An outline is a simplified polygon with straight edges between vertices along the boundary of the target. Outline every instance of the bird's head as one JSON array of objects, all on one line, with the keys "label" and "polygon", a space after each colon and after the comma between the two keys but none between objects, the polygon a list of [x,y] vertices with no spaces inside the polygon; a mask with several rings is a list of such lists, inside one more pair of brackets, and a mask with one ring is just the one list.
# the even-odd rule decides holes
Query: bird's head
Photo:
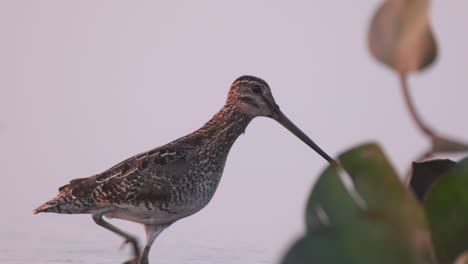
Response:
[{"label": "bird's head", "polygon": [[268,117],[274,119],[286,128],[333,165],[337,163],[321,149],[304,133],[291,121],[283,114],[273,97],[269,85],[262,79],[252,76],[245,75],[247,76],[242,76],[235,80],[231,86],[227,103],[233,105],[244,114],[252,118],[260,116]]},{"label": "bird's head", "polygon": [[241,112],[253,118],[259,116],[272,116],[274,110],[278,107],[272,95],[269,85],[262,79],[252,76],[241,76],[233,82],[228,98]]}]

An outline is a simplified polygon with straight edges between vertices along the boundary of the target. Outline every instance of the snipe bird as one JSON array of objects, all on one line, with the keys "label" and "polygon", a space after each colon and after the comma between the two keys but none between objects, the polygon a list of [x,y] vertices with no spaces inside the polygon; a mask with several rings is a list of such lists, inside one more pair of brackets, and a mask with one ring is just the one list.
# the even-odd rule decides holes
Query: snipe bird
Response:
[{"label": "snipe bird", "polygon": [[[167,144],[139,154],[130,158],[99,174],[86,178],[73,179],[67,184],[59,188],[59,193],[56,197],[35,209],[34,213],[48,212],[66,214],[91,214],[95,223],[119,235],[132,245],[133,254],[132,259],[124,263],[149,263],[148,255],[153,242],[162,231],[178,220],[196,213],[206,206],[213,196],[220,181],[229,151],[235,141],[253,119],[260,116],[272,118],[280,123],[329,162],[335,165],[335,162],[281,112],[272,95],[269,85],[262,79],[251,76],[242,76],[235,80],[231,86],[226,102],[219,112],[201,128],[190,134]],[[103,216],[122,219],[143,224],[146,234],[146,245],[141,253],[136,238],[104,220]]]}]

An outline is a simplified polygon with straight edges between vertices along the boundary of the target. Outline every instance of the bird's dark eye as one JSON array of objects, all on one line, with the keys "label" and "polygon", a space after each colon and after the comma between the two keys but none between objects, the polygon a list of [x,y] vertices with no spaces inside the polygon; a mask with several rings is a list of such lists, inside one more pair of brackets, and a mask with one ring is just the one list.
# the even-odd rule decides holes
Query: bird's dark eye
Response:
[{"label": "bird's dark eye", "polygon": [[257,85],[253,85],[251,88],[252,92],[257,94],[261,92],[262,89],[261,86]]}]

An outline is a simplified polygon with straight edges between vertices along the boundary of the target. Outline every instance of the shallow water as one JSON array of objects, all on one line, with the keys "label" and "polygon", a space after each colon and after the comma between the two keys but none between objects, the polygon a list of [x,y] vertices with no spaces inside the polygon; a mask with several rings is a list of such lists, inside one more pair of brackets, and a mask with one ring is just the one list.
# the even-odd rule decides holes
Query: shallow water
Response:
[{"label": "shallow water", "polygon": [[[119,249],[122,239],[94,224],[89,216],[51,215],[28,216],[10,219],[10,223],[3,224],[0,230],[1,234],[0,241],[0,263],[39,263],[93,263],[112,264],[125,262],[130,255],[130,249],[126,247]],[[198,237],[180,237],[179,232],[168,232],[169,234],[160,236],[154,245],[150,254],[150,263],[166,264],[181,263],[201,264],[210,263],[272,263],[276,262],[272,257],[272,252],[262,249],[257,245],[243,241],[230,240],[222,237],[218,239]],[[139,225],[120,221],[113,221],[116,225],[139,236],[139,241],[143,242],[143,233]]]}]

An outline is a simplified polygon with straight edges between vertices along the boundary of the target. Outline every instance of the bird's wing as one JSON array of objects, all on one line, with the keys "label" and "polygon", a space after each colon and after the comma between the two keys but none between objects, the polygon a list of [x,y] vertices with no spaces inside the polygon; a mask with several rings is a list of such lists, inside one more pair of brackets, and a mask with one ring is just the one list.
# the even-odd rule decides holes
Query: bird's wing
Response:
[{"label": "bird's wing", "polygon": [[186,173],[188,169],[188,160],[193,149],[188,147],[178,147],[164,146],[137,155],[126,160],[118,164],[104,172],[88,178],[74,179],[68,184],[58,189],[62,193],[66,193],[76,199],[91,199],[98,203],[105,204],[115,204],[124,203],[133,200],[142,200],[164,202],[170,199],[173,178],[175,178]]}]

